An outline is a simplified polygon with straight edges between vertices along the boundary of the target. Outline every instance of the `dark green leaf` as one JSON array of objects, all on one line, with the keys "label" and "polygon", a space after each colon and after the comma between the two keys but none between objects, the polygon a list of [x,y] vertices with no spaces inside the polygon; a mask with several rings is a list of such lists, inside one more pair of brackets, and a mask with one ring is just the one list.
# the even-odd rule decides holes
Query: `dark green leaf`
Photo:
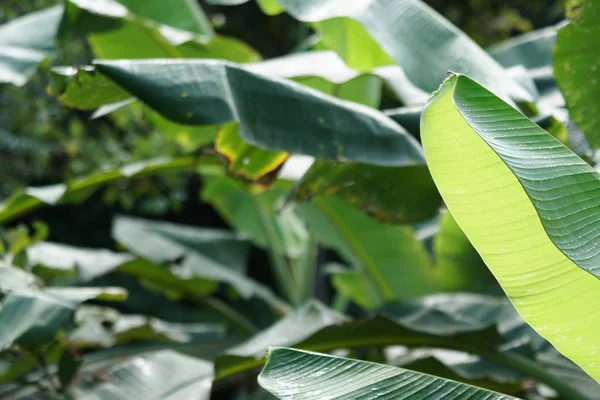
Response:
[{"label": "dark green leaf", "polygon": [[[355,161],[383,165],[402,165],[421,164],[423,160],[420,147],[401,127],[378,112],[369,108],[330,97],[289,81],[275,79],[248,71],[240,66],[218,61],[185,61],[163,60],[159,61],[108,61],[96,62],[97,68],[134,95],[168,118],[181,123],[205,125],[238,122],[240,126],[240,135],[246,142],[270,149],[311,155],[327,159]],[[271,112],[274,106],[278,113]]]},{"label": "dark green leaf", "polygon": [[292,195],[296,201],[308,200],[316,196],[334,196],[342,199],[377,219],[388,222],[403,223],[416,223],[435,215],[441,205],[441,198],[426,166],[387,167],[350,163],[345,164],[317,161],[310,168],[293,190]]}]

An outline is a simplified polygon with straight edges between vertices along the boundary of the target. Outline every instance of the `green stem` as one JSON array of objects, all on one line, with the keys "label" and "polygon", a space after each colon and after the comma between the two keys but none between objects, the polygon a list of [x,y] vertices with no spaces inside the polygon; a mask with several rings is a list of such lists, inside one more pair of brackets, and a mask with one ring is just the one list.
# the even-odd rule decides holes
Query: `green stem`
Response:
[{"label": "green stem", "polygon": [[309,235],[304,251],[302,255],[293,266],[296,273],[298,285],[298,292],[299,302],[302,303],[312,298],[315,286],[316,278],[316,272],[318,248],[317,242],[312,235]]},{"label": "green stem", "polygon": [[335,297],[332,304],[332,308],[336,311],[340,312],[341,313],[346,313],[348,307],[350,302],[350,298],[346,295],[343,295],[338,293]]},{"label": "green stem", "polygon": [[289,264],[285,256],[285,250],[281,242],[282,235],[278,232],[269,219],[270,214],[270,210],[268,210],[260,203],[260,199],[254,198],[258,217],[270,247],[268,253],[280,291],[286,300],[295,306],[299,304],[299,300],[296,281]]},{"label": "green stem", "polygon": [[215,311],[240,328],[245,332],[252,335],[259,331],[257,327],[249,320],[237,311],[217,298],[209,297],[198,297],[194,298],[195,302]]}]

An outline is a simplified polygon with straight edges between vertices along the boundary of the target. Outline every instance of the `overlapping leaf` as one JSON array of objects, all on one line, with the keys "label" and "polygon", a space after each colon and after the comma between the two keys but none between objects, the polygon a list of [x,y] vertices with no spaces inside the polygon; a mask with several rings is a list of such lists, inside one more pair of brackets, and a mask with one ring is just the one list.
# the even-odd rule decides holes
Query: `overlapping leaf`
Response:
[{"label": "overlapping leaf", "polygon": [[593,43],[600,37],[600,16],[596,2],[586,0],[581,2],[580,16],[558,31],[554,61],[554,69],[557,82],[565,97],[570,117],[583,132],[594,149],[600,147],[600,137],[598,133],[600,128],[600,121],[598,117],[600,110],[600,103],[598,99],[600,91],[600,57],[596,48]]},{"label": "overlapping leaf", "polygon": [[[206,125],[236,122],[240,123],[240,135],[246,142],[270,149],[311,155],[327,159],[363,162],[381,165],[404,165],[422,162],[421,150],[416,142],[399,126],[379,112],[366,107],[333,98],[289,81],[276,79],[252,72],[242,67],[219,61],[188,60],[134,61],[97,61],[96,67],[128,91],[166,117],[180,123]],[[274,108],[278,109],[277,113],[270,112]]]},{"label": "overlapping leaf", "polygon": [[325,398],[339,400],[349,400],[367,396],[377,399],[389,399],[400,398],[457,400],[467,398],[479,398],[491,400],[516,400],[516,398],[489,391],[449,380],[389,366],[367,362],[296,350],[281,348],[271,348],[269,352],[267,364],[259,377],[259,384],[281,399],[298,400],[315,400]]},{"label": "overlapping leaf", "polygon": [[[507,75],[500,65],[461,31],[423,2],[418,0],[406,0],[390,2],[386,0],[361,0],[349,4],[335,0],[314,0],[301,2],[293,0],[276,0],[282,7],[295,18],[312,24],[328,48],[335,50],[348,65],[362,71],[369,71],[375,66],[396,63],[405,71],[408,79],[418,87],[426,91],[434,91],[436,84],[444,78],[448,70],[469,74],[505,96],[532,101],[534,94],[529,92]],[[435,59],[430,58],[431,53],[436,55]]]},{"label": "overlapping leaf", "polygon": [[[260,60],[260,56],[249,46],[235,39],[212,35],[212,31],[203,36],[197,35],[193,26],[189,26],[190,19],[198,21],[190,12],[185,17],[189,22],[185,24],[192,32],[160,24],[132,13],[124,4],[128,5],[154,19],[160,20],[172,25],[180,25],[184,21],[178,13],[185,12],[181,7],[165,7],[164,3],[155,1],[152,4],[135,0],[126,0],[122,4],[114,0],[104,0],[100,2],[85,0],[68,0],[66,6],[62,29],[66,32],[85,33],[96,57],[105,59],[136,58],[221,58],[239,62],[251,62]],[[148,7],[158,7],[161,12]],[[190,2],[190,7],[196,8]]]},{"label": "overlapping leaf", "polygon": [[55,40],[63,10],[61,5],[41,11],[29,14],[0,26],[0,83],[6,82],[21,86],[25,84],[35,72],[41,62],[55,51]]}]

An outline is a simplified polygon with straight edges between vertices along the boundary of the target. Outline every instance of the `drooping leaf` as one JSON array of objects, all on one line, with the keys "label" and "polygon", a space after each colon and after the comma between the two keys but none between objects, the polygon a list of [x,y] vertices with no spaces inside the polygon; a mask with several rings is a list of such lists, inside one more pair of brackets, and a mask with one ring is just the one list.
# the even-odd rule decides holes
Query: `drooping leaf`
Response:
[{"label": "drooping leaf", "polygon": [[126,178],[130,179],[169,171],[192,170],[202,165],[219,165],[221,161],[208,157],[183,157],[171,159],[158,159],[130,164],[117,169],[98,173],[74,181],[68,184],[60,184],[41,187],[31,187],[14,194],[4,202],[0,208],[0,223],[4,223],[27,213],[44,205],[54,205],[60,202],[79,202],[101,186]]},{"label": "drooping leaf", "polygon": [[403,223],[416,223],[431,217],[436,213],[441,205],[441,199],[426,166],[422,165],[399,167],[389,167],[352,163],[345,164],[341,163],[336,164],[324,161],[316,161],[293,189],[292,195],[296,201],[309,200],[316,196],[333,196],[341,198],[356,207],[363,210],[372,217],[386,222]]},{"label": "drooping leaf", "polygon": [[[203,125],[223,124],[236,121],[240,124],[240,135],[248,143],[275,150],[307,154],[326,159],[355,161],[383,165],[411,165],[422,161],[421,151],[417,143],[398,125],[379,112],[364,106],[339,100],[286,80],[280,80],[251,72],[239,66],[219,61],[188,60],[136,61],[121,60],[96,62],[97,68],[128,91],[166,117],[181,123]],[[278,113],[270,112],[275,106]]]},{"label": "drooping leaf", "polygon": [[65,328],[71,323],[75,309],[73,304],[37,290],[29,290],[21,289],[5,296],[0,307],[0,348],[4,349],[16,341],[26,346],[38,346],[46,341],[51,340],[60,329]]},{"label": "drooping leaf", "polygon": [[116,219],[112,235],[120,242],[128,246],[132,252],[158,263],[173,261],[178,258],[184,258],[179,264],[164,268],[157,265],[152,269],[157,273],[152,277],[144,273],[144,263],[140,261],[124,265],[119,270],[129,272],[143,279],[150,279],[159,286],[164,285],[160,279],[172,280],[171,289],[176,289],[180,284],[185,294],[194,289],[190,285],[204,281],[210,287],[209,282],[221,282],[232,285],[246,300],[256,296],[279,311],[287,309],[287,305],[275,296],[269,288],[257,282],[244,274],[248,245],[241,237],[225,231],[202,229],[172,224],[120,217]]},{"label": "drooping leaf", "polygon": [[362,398],[366,396],[373,399],[389,399],[400,398],[457,400],[467,398],[478,398],[490,400],[516,400],[516,398],[452,381],[394,367],[362,361],[341,358],[303,351],[281,348],[270,348],[268,355],[268,362],[258,379],[261,386],[281,399],[298,400],[315,400],[325,398],[338,400]]},{"label": "drooping leaf", "polygon": [[123,301],[127,299],[128,292],[122,288],[114,287],[49,287],[44,290],[45,293],[69,303],[76,304],[82,303],[90,300],[105,301]]},{"label": "drooping leaf", "polygon": [[184,323],[176,323],[142,315],[130,314],[124,315],[112,309],[88,306],[78,308],[75,318],[78,326],[69,336],[69,340],[80,348],[99,347],[108,347],[134,341],[168,341],[184,343],[199,340],[208,340],[212,341],[223,338],[225,331],[223,326],[218,324]]},{"label": "drooping leaf", "polygon": [[584,133],[593,149],[600,147],[600,121],[598,117],[600,112],[600,104],[598,100],[600,92],[600,56],[597,50],[593,45],[595,38],[600,37],[600,17],[595,1],[586,0],[581,2],[580,16],[576,19],[558,31],[554,61],[554,74],[558,84],[565,98],[570,117]]},{"label": "drooping leaf", "polygon": [[600,378],[600,367],[595,361],[596,348],[600,343],[600,321],[594,308],[589,306],[600,296],[597,261],[600,256],[597,245],[598,207],[594,199],[600,188],[600,180],[597,172],[558,141],[512,107],[464,75],[452,75],[430,99],[423,114],[421,130],[429,167],[442,196],[457,222],[478,251],[524,319],[539,333],[596,379]]},{"label": "drooping leaf", "polygon": [[35,72],[41,62],[55,51],[55,40],[63,10],[61,5],[26,15],[0,26],[0,83],[10,83],[21,86],[27,82]]},{"label": "drooping leaf", "polygon": [[[338,52],[348,65],[364,71],[363,60],[375,60],[374,65],[391,64],[393,59],[405,72],[410,81],[423,90],[428,91],[435,89],[436,82],[442,81],[449,69],[463,73],[470,74],[506,97],[513,97],[517,99],[532,100],[534,94],[530,93],[509,77],[498,63],[461,31],[423,2],[418,0],[406,0],[390,2],[386,0],[366,0],[350,4],[333,0],[317,0],[301,2],[293,0],[278,0],[279,4],[292,16],[302,21],[314,23],[316,30],[325,38],[329,39],[328,47]],[[363,52],[377,52],[372,46],[375,42],[380,46],[376,56],[366,56]],[[365,67],[371,70],[373,63]],[[352,34],[347,41],[345,35]],[[431,60],[431,54],[436,54],[435,58]]]},{"label": "drooping leaf", "polygon": [[495,45],[488,49],[489,54],[506,68],[521,65],[528,69],[540,68],[552,65],[552,53],[556,40],[557,32],[557,28],[553,26],[524,34]]},{"label": "drooping leaf", "polygon": [[[373,99],[369,101],[365,90],[362,91],[363,97],[352,97],[347,94],[353,87],[360,84],[370,84],[376,89],[383,83],[389,87],[394,95],[405,104],[423,103],[428,95],[416,87],[409,81],[404,72],[400,67],[393,65],[380,66],[362,72],[347,66],[341,58],[333,51],[323,50],[298,53],[276,58],[253,64],[249,64],[247,68],[252,71],[270,76],[276,76],[293,80],[320,90],[325,93],[374,107],[379,103],[379,96],[373,95]],[[363,60],[365,55],[361,54]]]},{"label": "drooping leaf", "polygon": [[249,244],[243,235],[224,230],[203,228],[159,221],[154,221],[123,216],[118,216],[114,219],[112,233],[115,239],[136,254],[160,264],[174,261],[191,254],[198,254],[211,259],[233,270],[244,272],[249,249]]},{"label": "drooping leaf", "polygon": [[49,268],[66,271],[76,269],[80,280],[87,281],[111,271],[134,258],[131,254],[125,253],[117,253],[106,250],[101,250],[85,248],[78,248],[50,242],[39,242],[27,248],[27,257],[30,266],[42,265]]}]

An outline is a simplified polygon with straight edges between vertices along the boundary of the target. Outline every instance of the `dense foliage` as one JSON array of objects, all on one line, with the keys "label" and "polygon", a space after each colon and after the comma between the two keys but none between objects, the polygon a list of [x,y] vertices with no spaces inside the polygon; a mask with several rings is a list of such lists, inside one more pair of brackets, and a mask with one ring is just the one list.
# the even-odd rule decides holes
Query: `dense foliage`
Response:
[{"label": "dense foliage", "polygon": [[600,61],[594,42],[600,13],[594,1],[568,1],[566,22],[562,5],[543,2],[513,2],[389,0],[255,0],[69,0],[7,3],[2,9],[0,31],[0,141],[3,203],[0,207],[0,399],[296,399],[597,399],[600,392],[600,316],[594,308],[600,298],[600,214],[597,163],[598,87],[595,73]]}]

